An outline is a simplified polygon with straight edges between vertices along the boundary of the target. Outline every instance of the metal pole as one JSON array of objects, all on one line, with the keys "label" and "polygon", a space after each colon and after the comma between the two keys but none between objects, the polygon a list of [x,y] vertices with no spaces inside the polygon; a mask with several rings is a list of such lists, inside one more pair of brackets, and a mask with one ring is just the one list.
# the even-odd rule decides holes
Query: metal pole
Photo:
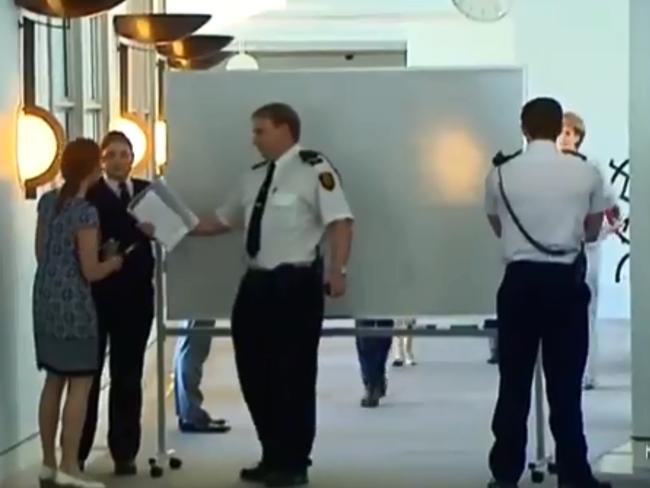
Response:
[{"label": "metal pole", "polygon": [[[158,406],[157,424],[158,436],[158,458],[161,462],[167,458],[166,433],[165,382],[165,340],[166,336],[164,314],[164,274],[163,269],[164,251],[159,243],[155,241],[155,314],[157,337],[156,341],[157,347],[157,392]],[[155,178],[157,174],[156,155],[156,126],[158,107],[157,73],[156,52],[152,49],[149,54],[149,73],[150,91],[149,112],[151,155],[149,172],[151,178]]]}]

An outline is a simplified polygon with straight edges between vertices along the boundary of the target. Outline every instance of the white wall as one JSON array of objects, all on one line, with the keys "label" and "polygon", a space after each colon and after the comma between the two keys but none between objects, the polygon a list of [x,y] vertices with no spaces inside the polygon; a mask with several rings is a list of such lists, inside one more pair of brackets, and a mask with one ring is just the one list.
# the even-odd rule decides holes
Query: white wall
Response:
[{"label": "white wall", "polygon": [[632,216],[635,222],[633,248],[633,265],[631,277],[633,289],[632,299],[633,417],[633,435],[639,439],[634,445],[634,455],[635,466],[650,471],[650,462],[646,448],[650,443],[650,357],[648,350],[650,343],[650,301],[647,296],[650,285],[650,260],[647,255],[650,244],[650,221],[647,217],[647,210],[650,206],[650,194],[648,190],[650,183],[650,139],[648,129],[650,125],[650,60],[647,49],[650,44],[650,3],[646,0],[631,0],[630,21],[631,56],[630,103],[630,152],[632,163],[632,182],[634,197]]},{"label": "white wall", "polygon": [[[35,203],[22,197],[17,178],[15,162],[15,122],[19,99],[19,44],[18,21],[13,0],[0,0],[0,42],[4,47],[2,65],[0,69],[0,399],[0,452],[37,431],[37,404],[41,381],[35,367],[32,338],[31,297],[32,280],[35,268],[34,251]],[[3,456],[0,460],[0,479],[7,468],[8,458]]]}]

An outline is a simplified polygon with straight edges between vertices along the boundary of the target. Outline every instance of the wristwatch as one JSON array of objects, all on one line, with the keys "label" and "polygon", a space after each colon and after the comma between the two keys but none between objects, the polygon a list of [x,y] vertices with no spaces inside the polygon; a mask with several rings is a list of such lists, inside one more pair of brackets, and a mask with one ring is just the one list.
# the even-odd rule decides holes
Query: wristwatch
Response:
[{"label": "wristwatch", "polygon": [[342,266],[339,270],[340,274],[343,276],[347,276],[347,266]]}]

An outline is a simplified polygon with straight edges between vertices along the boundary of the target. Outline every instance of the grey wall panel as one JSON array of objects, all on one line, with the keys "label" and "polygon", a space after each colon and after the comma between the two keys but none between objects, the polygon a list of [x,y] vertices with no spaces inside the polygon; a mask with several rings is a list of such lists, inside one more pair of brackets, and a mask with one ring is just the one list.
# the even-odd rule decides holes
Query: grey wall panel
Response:
[{"label": "grey wall panel", "polygon": [[[238,177],[260,159],[251,145],[250,114],[255,108],[270,101],[287,101],[297,109],[303,120],[303,147],[324,151],[342,173],[344,186],[357,221],[347,297],[328,307],[329,315],[375,316],[489,314],[494,312],[495,294],[502,270],[497,245],[486,224],[483,209],[483,184],[493,153],[499,149],[512,150],[520,147],[519,116],[522,100],[522,71],[496,68],[476,70],[393,70],[191,73],[171,73],[168,88],[168,112],[170,127],[170,154],[169,181],[198,213],[208,212],[223,202]],[[167,273],[168,314],[172,318],[228,317],[244,263],[242,233],[225,237],[188,239],[169,257]]]}]

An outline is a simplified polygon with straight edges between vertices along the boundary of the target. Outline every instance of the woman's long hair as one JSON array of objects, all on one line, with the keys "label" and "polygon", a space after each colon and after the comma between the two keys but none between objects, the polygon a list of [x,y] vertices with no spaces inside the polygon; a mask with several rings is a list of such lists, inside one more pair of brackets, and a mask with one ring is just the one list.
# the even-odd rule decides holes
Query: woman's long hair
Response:
[{"label": "woman's long hair", "polygon": [[78,193],[82,182],[95,171],[96,171],[100,164],[101,151],[96,142],[90,139],[79,138],[67,144],[63,152],[61,163],[61,174],[65,182],[59,192],[56,209],[59,213],[64,207],[67,201],[75,197]]}]

